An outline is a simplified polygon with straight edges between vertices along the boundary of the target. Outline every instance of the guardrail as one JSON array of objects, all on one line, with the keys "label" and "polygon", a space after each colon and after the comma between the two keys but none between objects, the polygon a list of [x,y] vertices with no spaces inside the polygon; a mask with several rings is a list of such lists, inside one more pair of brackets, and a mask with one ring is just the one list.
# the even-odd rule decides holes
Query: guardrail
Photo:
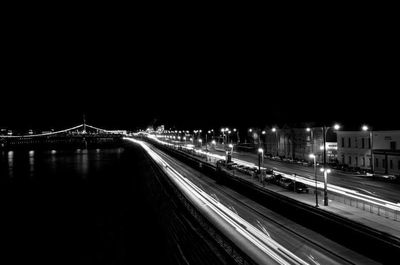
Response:
[{"label": "guardrail", "polygon": [[[179,159],[183,159],[189,162],[190,166],[194,167],[198,170],[212,172],[214,176],[224,184],[233,188],[254,200],[283,215],[332,239],[369,257],[384,263],[390,263],[397,257],[397,253],[400,253],[400,239],[394,236],[351,220],[298,201],[258,186],[226,172],[218,172],[215,166],[205,162],[204,154],[194,151],[201,160],[194,157],[171,145],[170,148],[163,144],[152,141],[153,144]],[[205,166],[201,167],[199,163],[204,163]]]},{"label": "guardrail", "polygon": [[[328,184],[327,188],[329,193],[329,197],[333,200],[344,204],[349,206],[358,208],[365,211],[400,222],[400,205],[393,203],[388,202],[384,200],[374,197],[362,194],[355,191],[334,185]],[[286,178],[292,179],[305,184],[311,188],[315,188],[315,180],[310,179],[296,174],[295,178],[292,173],[290,174],[275,170],[272,171],[276,174],[280,174]],[[317,181],[317,186],[320,191],[324,188],[324,183]]]}]

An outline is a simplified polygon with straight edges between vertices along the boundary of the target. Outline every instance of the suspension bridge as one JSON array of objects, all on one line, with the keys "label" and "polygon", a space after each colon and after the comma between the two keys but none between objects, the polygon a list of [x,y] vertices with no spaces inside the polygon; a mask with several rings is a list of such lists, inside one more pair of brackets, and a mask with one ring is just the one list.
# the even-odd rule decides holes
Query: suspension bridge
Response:
[{"label": "suspension bridge", "polygon": [[6,149],[23,146],[44,146],[42,147],[50,146],[54,147],[65,146],[79,147],[86,148],[92,146],[112,144],[118,143],[122,141],[122,137],[128,133],[123,130],[108,130],[89,125],[84,122],[84,123],[73,127],[57,131],[46,132],[37,134],[13,135],[0,135],[0,148]]}]

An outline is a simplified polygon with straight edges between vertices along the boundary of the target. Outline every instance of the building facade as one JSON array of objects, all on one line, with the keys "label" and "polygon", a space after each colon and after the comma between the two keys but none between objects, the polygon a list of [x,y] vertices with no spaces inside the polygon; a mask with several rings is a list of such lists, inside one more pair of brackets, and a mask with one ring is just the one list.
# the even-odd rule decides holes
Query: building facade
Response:
[{"label": "building facade", "polygon": [[340,164],[346,165],[351,167],[355,167],[372,170],[376,173],[399,175],[400,173],[400,131],[376,131],[372,132],[366,131],[338,131],[338,160]]},{"label": "building facade", "polygon": [[[323,127],[315,127],[313,128],[288,128],[276,129],[274,132],[270,129],[266,131],[265,137],[263,139],[265,153],[273,156],[277,156],[299,160],[308,161],[310,160],[309,155],[312,154],[316,155],[317,162],[322,163],[323,161]],[[337,153],[336,136],[330,129],[327,132],[326,146],[327,152],[327,162],[330,163],[336,162],[337,158]]]},{"label": "building facade", "polygon": [[337,131],[338,154],[337,155],[339,164],[346,165],[350,167],[358,167],[364,169],[373,169],[371,164],[372,160],[371,151],[371,137],[370,132],[366,131]]},{"label": "building facade", "polygon": [[400,175],[400,131],[378,131],[373,133],[373,146],[374,168],[375,172],[381,174]]}]

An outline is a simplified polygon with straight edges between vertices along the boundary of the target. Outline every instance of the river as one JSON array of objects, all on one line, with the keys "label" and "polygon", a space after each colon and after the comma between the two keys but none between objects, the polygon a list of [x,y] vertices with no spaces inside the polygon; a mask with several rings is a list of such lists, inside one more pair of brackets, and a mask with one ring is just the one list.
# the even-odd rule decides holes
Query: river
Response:
[{"label": "river", "polygon": [[124,264],[140,264],[142,260],[149,264],[167,264],[167,256],[165,249],[166,240],[161,229],[157,226],[156,215],[148,206],[144,198],[145,192],[141,187],[141,183],[146,176],[145,159],[141,151],[131,146],[124,146],[119,148],[102,149],[46,150],[28,150],[0,151],[0,171],[2,202],[2,227],[1,231],[2,251],[1,259],[3,264]]}]

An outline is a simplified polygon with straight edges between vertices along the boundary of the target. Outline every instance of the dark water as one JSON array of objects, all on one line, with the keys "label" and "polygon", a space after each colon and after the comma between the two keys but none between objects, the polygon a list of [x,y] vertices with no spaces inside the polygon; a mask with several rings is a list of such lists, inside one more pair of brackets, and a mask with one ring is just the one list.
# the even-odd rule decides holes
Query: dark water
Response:
[{"label": "dark water", "polygon": [[1,215],[1,264],[19,264],[23,263],[48,264],[142,264],[166,264],[162,232],[157,226],[152,213],[148,208],[143,198],[144,192],[139,184],[143,179],[143,174],[146,169],[141,151],[136,148],[126,146],[122,148],[82,150],[0,151],[0,169],[2,204]]}]

